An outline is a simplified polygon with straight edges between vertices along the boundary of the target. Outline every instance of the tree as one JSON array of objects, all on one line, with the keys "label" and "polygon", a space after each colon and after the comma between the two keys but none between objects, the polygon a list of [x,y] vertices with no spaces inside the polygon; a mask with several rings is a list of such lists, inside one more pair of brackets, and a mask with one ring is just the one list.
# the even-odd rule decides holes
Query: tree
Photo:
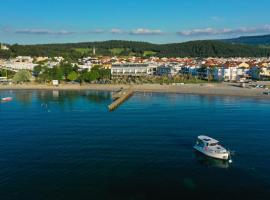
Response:
[{"label": "tree", "polygon": [[38,77],[41,73],[44,67],[40,65],[38,65],[34,67],[33,71],[33,75],[36,77]]},{"label": "tree", "polygon": [[28,82],[30,81],[32,76],[30,72],[26,70],[21,70],[17,72],[14,77],[13,80],[15,83],[21,83]]},{"label": "tree", "polygon": [[49,72],[51,80],[63,80],[64,76],[64,73],[61,67],[55,67],[51,69],[50,68]]},{"label": "tree", "polygon": [[100,75],[98,70],[93,70],[89,72],[85,71],[83,71],[80,77],[81,82],[82,81],[89,82],[96,80],[100,78]]},{"label": "tree", "polygon": [[71,81],[74,81],[78,79],[78,74],[74,71],[73,71],[69,73],[67,79]]},{"label": "tree", "polygon": [[100,78],[103,79],[110,79],[111,77],[111,70],[109,69],[101,69],[99,70]]},{"label": "tree", "polygon": [[67,78],[69,74],[73,71],[74,71],[73,67],[70,63],[66,62],[62,63],[61,63],[59,68],[60,68],[62,72],[64,77],[66,78],[64,79],[69,79]]},{"label": "tree", "polygon": [[98,70],[91,70],[93,71],[89,72],[88,77],[88,79],[90,82],[98,79],[100,75],[99,74]]}]

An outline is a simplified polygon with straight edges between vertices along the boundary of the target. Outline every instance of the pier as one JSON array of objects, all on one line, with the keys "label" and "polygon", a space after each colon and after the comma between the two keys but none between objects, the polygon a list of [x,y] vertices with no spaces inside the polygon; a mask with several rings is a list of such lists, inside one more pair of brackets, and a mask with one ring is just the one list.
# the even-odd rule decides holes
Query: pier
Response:
[{"label": "pier", "polygon": [[108,107],[109,111],[113,111],[118,108],[118,107],[132,96],[134,92],[131,88],[127,89],[122,89],[118,91],[116,91],[118,92],[112,95],[113,101]]}]

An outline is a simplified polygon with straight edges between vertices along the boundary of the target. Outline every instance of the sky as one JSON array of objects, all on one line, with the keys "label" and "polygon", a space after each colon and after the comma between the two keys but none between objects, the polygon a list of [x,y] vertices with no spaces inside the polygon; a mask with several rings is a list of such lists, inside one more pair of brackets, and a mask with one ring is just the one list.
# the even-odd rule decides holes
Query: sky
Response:
[{"label": "sky", "polygon": [[16,43],[23,44],[59,43],[113,40],[126,40],[145,41],[155,43],[171,43],[205,39],[209,39],[232,38],[241,36],[270,34],[270,0],[161,0],[0,0],[0,42],[12,44]]}]

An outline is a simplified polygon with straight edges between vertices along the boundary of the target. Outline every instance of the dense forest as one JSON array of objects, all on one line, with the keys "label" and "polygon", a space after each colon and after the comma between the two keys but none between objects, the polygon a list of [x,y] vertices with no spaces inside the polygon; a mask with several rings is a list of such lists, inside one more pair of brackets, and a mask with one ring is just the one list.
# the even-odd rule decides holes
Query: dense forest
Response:
[{"label": "dense forest", "polygon": [[123,41],[88,42],[82,43],[53,44],[29,45],[19,45],[17,44],[9,46],[10,50],[8,51],[0,50],[0,58],[7,58],[19,55],[24,56],[49,56],[47,57],[60,56],[67,57],[73,59],[81,58],[81,57],[93,55],[93,48],[96,48],[96,55],[111,56],[117,55],[122,56],[138,56],[147,57],[151,56],[166,57],[259,57],[270,56],[270,49],[250,45],[232,44],[221,41],[216,41],[206,40],[204,41],[194,41],[181,43],[167,44],[153,44],[145,42]]},{"label": "dense forest", "polygon": [[237,44],[243,44],[256,45],[260,45],[264,46],[266,45],[270,45],[270,35],[261,35],[257,36],[245,36],[237,38],[229,39],[221,40],[228,43]]}]

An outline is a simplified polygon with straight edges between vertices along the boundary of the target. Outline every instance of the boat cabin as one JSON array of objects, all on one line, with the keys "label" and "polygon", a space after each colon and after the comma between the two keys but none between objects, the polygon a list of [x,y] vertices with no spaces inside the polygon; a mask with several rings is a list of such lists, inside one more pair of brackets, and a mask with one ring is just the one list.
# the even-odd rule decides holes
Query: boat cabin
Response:
[{"label": "boat cabin", "polygon": [[220,142],[216,140],[207,136],[198,136],[197,141],[197,145],[202,147],[209,146],[217,146],[219,143]]}]

